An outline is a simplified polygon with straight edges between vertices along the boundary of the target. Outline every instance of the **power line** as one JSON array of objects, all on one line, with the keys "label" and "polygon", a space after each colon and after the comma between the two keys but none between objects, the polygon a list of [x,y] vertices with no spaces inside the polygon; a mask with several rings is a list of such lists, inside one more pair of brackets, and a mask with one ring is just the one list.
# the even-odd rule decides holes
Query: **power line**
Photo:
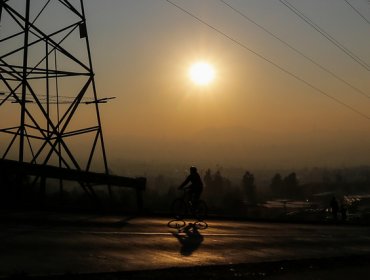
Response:
[{"label": "power line", "polygon": [[335,78],[340,81],[344,83],[348,86],[352,88],[352,89],[368,98],[370,98],[370,96],[366,93],[360,89],[356,87],[347,81],[323,66],[322,65],[306,55],[290,44],[282,39],[278,36],[267,29],[250,18],[239,10],[237,9],[227,2],[223,1],[225,0],[220,0],[220,2],[221,2],[240,15],[244,18],[258,27],[279,41],[289,48],[309,61],[315,65]]},{"label": "power line", "polygon": [[269,63],[281,71],[287,74],[323,95],[327,97],[346,108],[356,114],[370,121],[370,117],[353,107],[338,99],[334,97],[312,84],[281,66],[262,55],[255,51],[251,49],[241,42],[233,38],[222,31],[203,20],[182,7],[169,0],[164,0],[178,9],[190,16],[199,22],[213,30],[244,49],[252,53],[265,61]]},{"label": "power line", "polygon": [[370,71],[370,66],[364,61],[356,55],[354,54],[348,49],[329,34],[324,30],[321,28],[309,18],[300,11],[289,2],[285,0],[279,0],[280,4],[281,3],[289,9],[318,32],[338,48],[341,50],[348,56],[364,68],[369,71]]},{"label": "power line", "polygon": [[360,17],[366,22],[368,23],[366,24],[370,24],[370,21],[357,9],[348,1],[346,0],[343,1],[346,2]]}]

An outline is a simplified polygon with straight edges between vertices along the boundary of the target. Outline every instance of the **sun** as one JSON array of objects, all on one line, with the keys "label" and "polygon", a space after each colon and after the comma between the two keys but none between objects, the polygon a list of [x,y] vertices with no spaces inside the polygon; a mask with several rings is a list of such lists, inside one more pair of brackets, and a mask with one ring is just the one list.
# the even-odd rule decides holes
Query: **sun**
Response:
[{"label": "sun", "polygon": [[198,62],[193,64],[192,64],[189,70],[189,76],[190,78],[195,84],[200,85],[207,85],[211,83],[214,79],[215,77],[215,73],[214,69],[209,63],[203,62]]}]

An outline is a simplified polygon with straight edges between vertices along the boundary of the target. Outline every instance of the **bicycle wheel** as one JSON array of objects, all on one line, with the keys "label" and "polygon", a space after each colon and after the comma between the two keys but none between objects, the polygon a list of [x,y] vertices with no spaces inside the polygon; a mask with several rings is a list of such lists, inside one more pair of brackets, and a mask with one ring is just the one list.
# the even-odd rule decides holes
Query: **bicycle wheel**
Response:
[{"label": "bicycle wheel", "polygon": [[208,212],[208,208],[206,204],[203,200],[199,200],[198,203],[197,207],[196,207],[194,215],[197,220],[199,221],[203,221],[207,216]]},{"label": "bicycle wheel", "polygon": [[179,220],[175,219],[170,221],[169,221],[167,225],[169,226],[167,227],[178,229],[183,228],[186,224],[187,223],[183,220]]},{"label": "bicycle wheel", "polygon": [[179,220],[183,219],[186,215],[187,209],[187,207],[183,199],[179,198],[178,198],[174,200],[171,206],[171,214],[175,219]]},{"label": "bicycle wheel", "polygon": [[195,223],[195,227],[198,229],[203,230],[208,228],[208,224],[204,221],[196,221]]}]

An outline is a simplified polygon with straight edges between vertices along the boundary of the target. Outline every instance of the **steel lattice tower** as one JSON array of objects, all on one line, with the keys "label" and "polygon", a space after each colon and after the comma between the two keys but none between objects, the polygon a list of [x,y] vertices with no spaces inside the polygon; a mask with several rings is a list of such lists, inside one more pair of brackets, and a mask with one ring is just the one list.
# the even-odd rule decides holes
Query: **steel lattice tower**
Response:
[{"label": "steel lattice tower", "polygon": [[108,98],[98,99],[93,69],[83,1],[63,0],[41,0],[37,1],[25,0],[0,0],[0,159],[15,159],[21,162],[45,165],[53,165],[65,168],[86,171],[101,169],[108,175],[108,168],[99,109],[99,104],[106,102]]}]

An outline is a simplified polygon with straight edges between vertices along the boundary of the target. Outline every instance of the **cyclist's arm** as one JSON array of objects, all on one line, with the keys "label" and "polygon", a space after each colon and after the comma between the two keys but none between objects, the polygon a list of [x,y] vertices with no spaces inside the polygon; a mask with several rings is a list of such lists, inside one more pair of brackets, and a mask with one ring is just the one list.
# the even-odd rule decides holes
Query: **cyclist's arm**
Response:
[{"label": "cyclist's arm", "polygon": [[183,186],[185,186],[189,183],[191,178],[190,177],[189,175],[185,180],[178,188],[181,189],[185,187]]}]

